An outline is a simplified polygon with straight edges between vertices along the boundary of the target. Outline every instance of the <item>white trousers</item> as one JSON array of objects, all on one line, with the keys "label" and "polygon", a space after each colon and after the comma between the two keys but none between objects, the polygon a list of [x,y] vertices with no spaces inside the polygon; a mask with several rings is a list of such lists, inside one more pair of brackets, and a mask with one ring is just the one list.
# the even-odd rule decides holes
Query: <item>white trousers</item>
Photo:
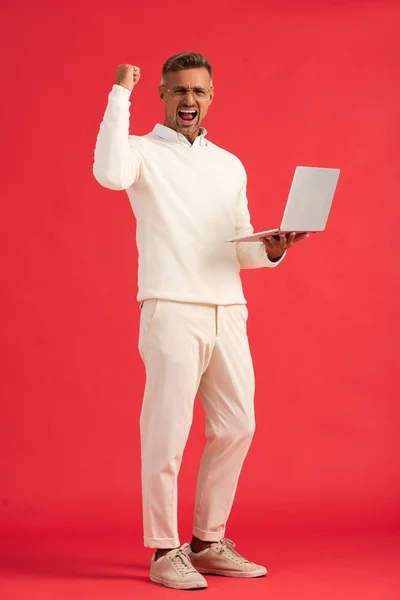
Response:
[{"label": "white trousers", "polygon": [[226,524],[232,505],[240,472],[254,433],[254,371],[246,332],[247,310],[245,305],[220,306],[201,304],[192,304],[152,299],[143,303],[140,323],[139,350],[146,369],[146,382],[140,423],[141,431],[144,545],[153,548],[171,548],[180,546],[177,524],[177,479],[192,420],[195,396],[198,392],[206,414],[206,446],[201,460],[195,501],[194,536],[206,541],[218,541],[224,537]]}]

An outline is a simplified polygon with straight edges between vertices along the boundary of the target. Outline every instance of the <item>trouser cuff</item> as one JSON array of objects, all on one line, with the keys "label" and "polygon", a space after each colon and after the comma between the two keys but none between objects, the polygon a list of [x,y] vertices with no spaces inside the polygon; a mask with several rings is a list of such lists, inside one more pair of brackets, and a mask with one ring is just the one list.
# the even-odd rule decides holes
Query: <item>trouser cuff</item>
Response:
[{"label": "trouser cuff", "polygon": [[221,530],[218,532],[211,532],[200,529],[196,527],[194,527],[193,531],[193,535],[199,539],[203,541],[210,542],[219,542],[223,538],[225,533],[225,529]]},{"label": "trouser cuff", "polygon": [[144,546],[149,548],[164,549],[169,549],[176,548],[180,547],[180,542],[178,537],[174,538],[152,538],[144,537]]}]

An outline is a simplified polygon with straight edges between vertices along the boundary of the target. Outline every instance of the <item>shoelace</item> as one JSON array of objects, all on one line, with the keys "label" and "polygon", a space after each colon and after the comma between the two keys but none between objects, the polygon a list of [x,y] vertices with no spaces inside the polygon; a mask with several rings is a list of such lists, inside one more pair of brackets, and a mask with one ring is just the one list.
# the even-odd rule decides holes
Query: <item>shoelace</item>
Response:
[{"label": "shoelace", "polygon": [[225,538],[220,541],[220,553],[223,554],[235,562],[235,563],[240,564],[248,563],[249,561],[242,556],[236,551],[234,550],[235,544],[233,541]]},{"label": "shoelace", "polygon": [[185,575],[189,573],[196,571],[193,566],[188,557],[187,551],[189,547],[189,544],[184,544],[181,548],[177,549],[175,554],[170,557],[170,560],[180,575]]}]

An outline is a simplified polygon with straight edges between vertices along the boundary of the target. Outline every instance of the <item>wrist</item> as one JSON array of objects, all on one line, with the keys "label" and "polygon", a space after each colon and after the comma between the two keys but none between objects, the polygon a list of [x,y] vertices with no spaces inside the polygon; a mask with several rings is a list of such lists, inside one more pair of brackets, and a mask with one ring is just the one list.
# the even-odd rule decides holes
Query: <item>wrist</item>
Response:
[{"label": "wrist", "polygon": [[131,89],[128,85],[124,85],[124,83],[115,81],[115,85],[116,85],[122,88],[128,92],[131,93],[133,90],[133,86]]},{"label": "wrist", "polygon": [[284,253],[278,256],[272,256],[268,254],[268,252],[267,251],[267,256],[270,261],[273,262],[277,262],[283,257]]}]

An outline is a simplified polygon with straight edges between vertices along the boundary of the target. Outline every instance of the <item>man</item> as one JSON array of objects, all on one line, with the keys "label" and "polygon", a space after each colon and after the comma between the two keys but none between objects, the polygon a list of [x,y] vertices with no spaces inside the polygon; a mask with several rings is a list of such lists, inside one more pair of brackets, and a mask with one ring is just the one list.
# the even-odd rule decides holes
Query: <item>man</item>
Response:
[{"label": "man", "polygon": [[[237,157],[209,142],[201,125],[214,98],[211,66],[202,54],[185,52],[168,59],[163,68],[159,94],[165,106],[165,121],[146,136],[129,136],[129,99],[140,78],[140,68],[127,64],[119,66],[98,137],[95,151],[94,176],[101,185],[113,190],[126,190],[136,218],[139,260],[138,281],[138,300],[141,304],[139,350],[146,369],[146,382],[140,423],[141,431],[144,546],[156,549],[150,566],[150,580],[177,589],[206,588],[207,584],[201,572],[238,577],[265,576],[266,569],[246,560],[233,549],[234,543],[224,538],[225,528],[235,494],[238,478],[254,432],[254,374],[246,331],[247,310],[240,277],[240,268],[276,267],[289,247],[306,236],[293,234],[265,238],[263,242],[230,244],[225,241],[233,236],[252,234],[246,196],[246,171]],[[191,544],[180,545],[177,528],[177,478],[192,419],[193,405],[197,391],[206,412],[206,446],[201,462],[197,485],[194,528]]]}]

